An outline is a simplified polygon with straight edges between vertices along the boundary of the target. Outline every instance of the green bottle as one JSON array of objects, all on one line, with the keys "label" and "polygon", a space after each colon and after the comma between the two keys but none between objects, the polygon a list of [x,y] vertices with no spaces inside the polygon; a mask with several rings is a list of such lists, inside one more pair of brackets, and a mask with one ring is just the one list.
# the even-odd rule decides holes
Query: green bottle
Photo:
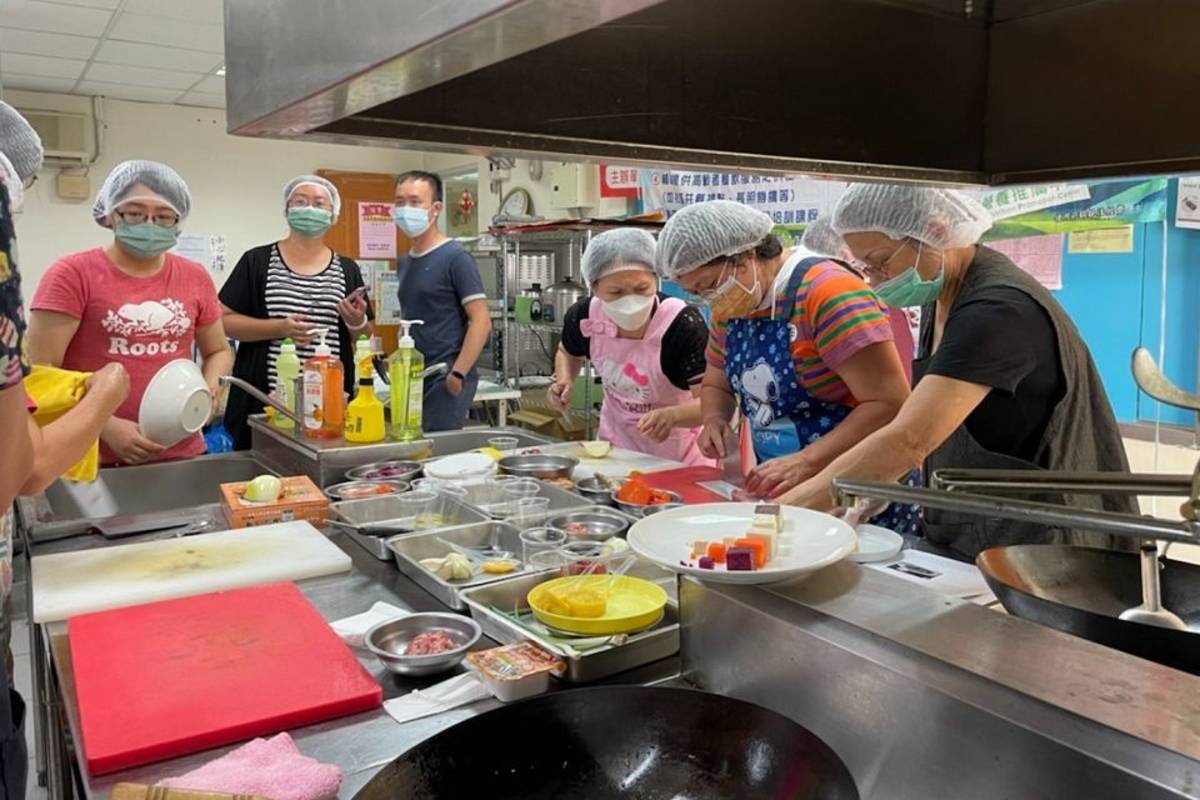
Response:
[{"label": "green bottle", "polygon": [[400,320],[401,332],[398,347],[389,360],[390,405],[392,428],[392,438],[401,441],[414,441],[423,438],[422,419],[424,356],[415,346],[415,341],[410,334],[411,325],[424,324],[422,320]]},{"label": "green bottle", "polygon": [[[296,379],[301,375],[302,365],[296,351],[296,347],[292,339],[288,338],[283,341],[280,354],[276,363],[276,380],[275,395],[283,405],[293,412],[297,410],[296,393]],[[282,414],[275,414],[274,419],[277,427],[287,430],[294,430],[295,424],[293,420]]]}]

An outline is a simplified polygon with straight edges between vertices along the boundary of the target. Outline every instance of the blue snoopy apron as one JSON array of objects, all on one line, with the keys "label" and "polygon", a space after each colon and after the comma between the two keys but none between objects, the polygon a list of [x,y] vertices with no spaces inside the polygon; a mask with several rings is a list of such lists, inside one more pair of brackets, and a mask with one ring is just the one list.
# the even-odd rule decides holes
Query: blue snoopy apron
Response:
[{"label": "blue snoopy apron", "polygon": [[[770,318],[737,318],[728,322],[725,346],[725,370],[728,381],[739,399],[741,410],[750,424],[754,449],[759,462],[798,452],[830,431],[850,414],[852,407],[827,402],[811,395],[801,384],[791,352],[792,326],[796,295],[808,270],[826,259],[808,258],[797,264],[788,281],[786,289],[790,304],[781,320]],[[920,517],[919,507],[893,504],[870,522],[902,534],[914,534]],[[901,482],[913,486],[920,485],[920,472],[914,471]]]}]

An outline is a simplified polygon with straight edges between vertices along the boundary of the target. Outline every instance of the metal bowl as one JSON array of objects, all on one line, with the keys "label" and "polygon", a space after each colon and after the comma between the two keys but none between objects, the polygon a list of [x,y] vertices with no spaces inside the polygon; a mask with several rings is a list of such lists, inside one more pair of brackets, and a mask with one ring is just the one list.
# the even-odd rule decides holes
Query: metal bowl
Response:
[{"label": "metal bowl", "polygon": [[[367,649],[375,655],[390,672],[407,676],[419,676],[432,675],[449,670],[459,664],[467,652],[482,636],[481,628],[473,619],[455,614],[430,612],[412,614],[405,617],[380,623],[371,628],[364,637]],[[403,655],[410,641],[418,634],[436,630],[444,632],[458,645],[455,649],[438,654],[410,656]]]},{"label": "metal bowl", "polygon": [[[613,505],[612,496],[612,490],[595,477],[581,479],[575,482],[575,491],[588,500],[593,503],[604,505]],[[610,479],[611,483],[620,486],[621,481]]]},{"label": "metal bowl", "polygon": [[421,476],[424,466],[421,462],[405,460],[391,460],[366,464],[349,470],[345,474],[347,481],[363,480],[410,481]]},{"label": "metal bowl", "polygon": [[617,499],[617,491],[611,492],[611,501],[618,509],[635,517],[642,517],[651,509],[657,506],[661,506],[673,504],[673,506],[683,505],[682,498],[678,493],[667,490],[657,490],[662,491],[671,498],[665,503],[653,504],[637,504]]},{"label": "metal bowl", "polygon": [[[408,482],[400,480],[350,480],[326,487],[325,492],[326,496],[335,501],[356,500],[407,492],[410,487]],[[382,491],[368,492],[370,487],[391,487],[393,491],[387,492]]]},{"label": "metal bowl", "polygon": [[660,504],[642,507],[642,515],[643,517],[671,509],[683,507],[684,503],[670,502]]},{"label": "metal bowl", "polygon": [[544,479],[555,478],[570,478],[574,469],[579,463],[578,459],[566,456],[535,454],[512,455],[501,458],[498,462],[500,472],[506,474]]},{"label": "metal bowl", "polygon": [[[631,525],[627,519],[615,513],[596,510],[571,512],[551,517],[545,524],[549,528],[561,531],[568,536],[568,541],[586,541],[601,542],[613,537],[623,536]],[[586,527],[586,533],[576,530],[579,525]]]}]

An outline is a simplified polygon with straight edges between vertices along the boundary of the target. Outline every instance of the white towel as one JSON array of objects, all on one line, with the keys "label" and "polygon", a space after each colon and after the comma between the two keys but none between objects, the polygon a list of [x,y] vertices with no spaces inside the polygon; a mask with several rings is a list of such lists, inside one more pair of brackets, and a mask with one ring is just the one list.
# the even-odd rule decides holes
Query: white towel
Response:
[{"label": "white towel", "polygon": [[334,621],[329,624],[344,642],[353,647],[365,648],[364,638],[366,633],[375,625],[382,622],[407,616],[411,613],[385,602],[377,602],[367,611],[360,614]]},{"label": "white towel", "polygon": [[479,680],[474,672],[467,672],[448,679],[423,690],[415,690],[406,695],[386,701],[383,708],[399,723],[446,712],[490,697],[490,692]]}]

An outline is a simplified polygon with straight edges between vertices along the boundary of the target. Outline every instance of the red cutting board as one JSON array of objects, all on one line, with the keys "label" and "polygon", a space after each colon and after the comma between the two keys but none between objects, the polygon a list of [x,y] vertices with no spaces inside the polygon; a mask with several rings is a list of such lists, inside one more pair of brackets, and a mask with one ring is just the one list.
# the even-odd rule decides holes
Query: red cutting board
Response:
[{"label": "red cutting board", "polygon": [[719,467],[693,466],[666,470],[642,473],[641,477],[650,487],[677,492],[684,503],[691,504],[725,502],[725,498],[696,484],[705,481],[724,481],[723,471]]},{"label": "red cutting board", "polygon": [[73,617],[68,622],[68,635],[87,765],[92,775],[101,775],[379,707],[383,691],[303,594],[292,583],[282,583],[208,594]]}]

